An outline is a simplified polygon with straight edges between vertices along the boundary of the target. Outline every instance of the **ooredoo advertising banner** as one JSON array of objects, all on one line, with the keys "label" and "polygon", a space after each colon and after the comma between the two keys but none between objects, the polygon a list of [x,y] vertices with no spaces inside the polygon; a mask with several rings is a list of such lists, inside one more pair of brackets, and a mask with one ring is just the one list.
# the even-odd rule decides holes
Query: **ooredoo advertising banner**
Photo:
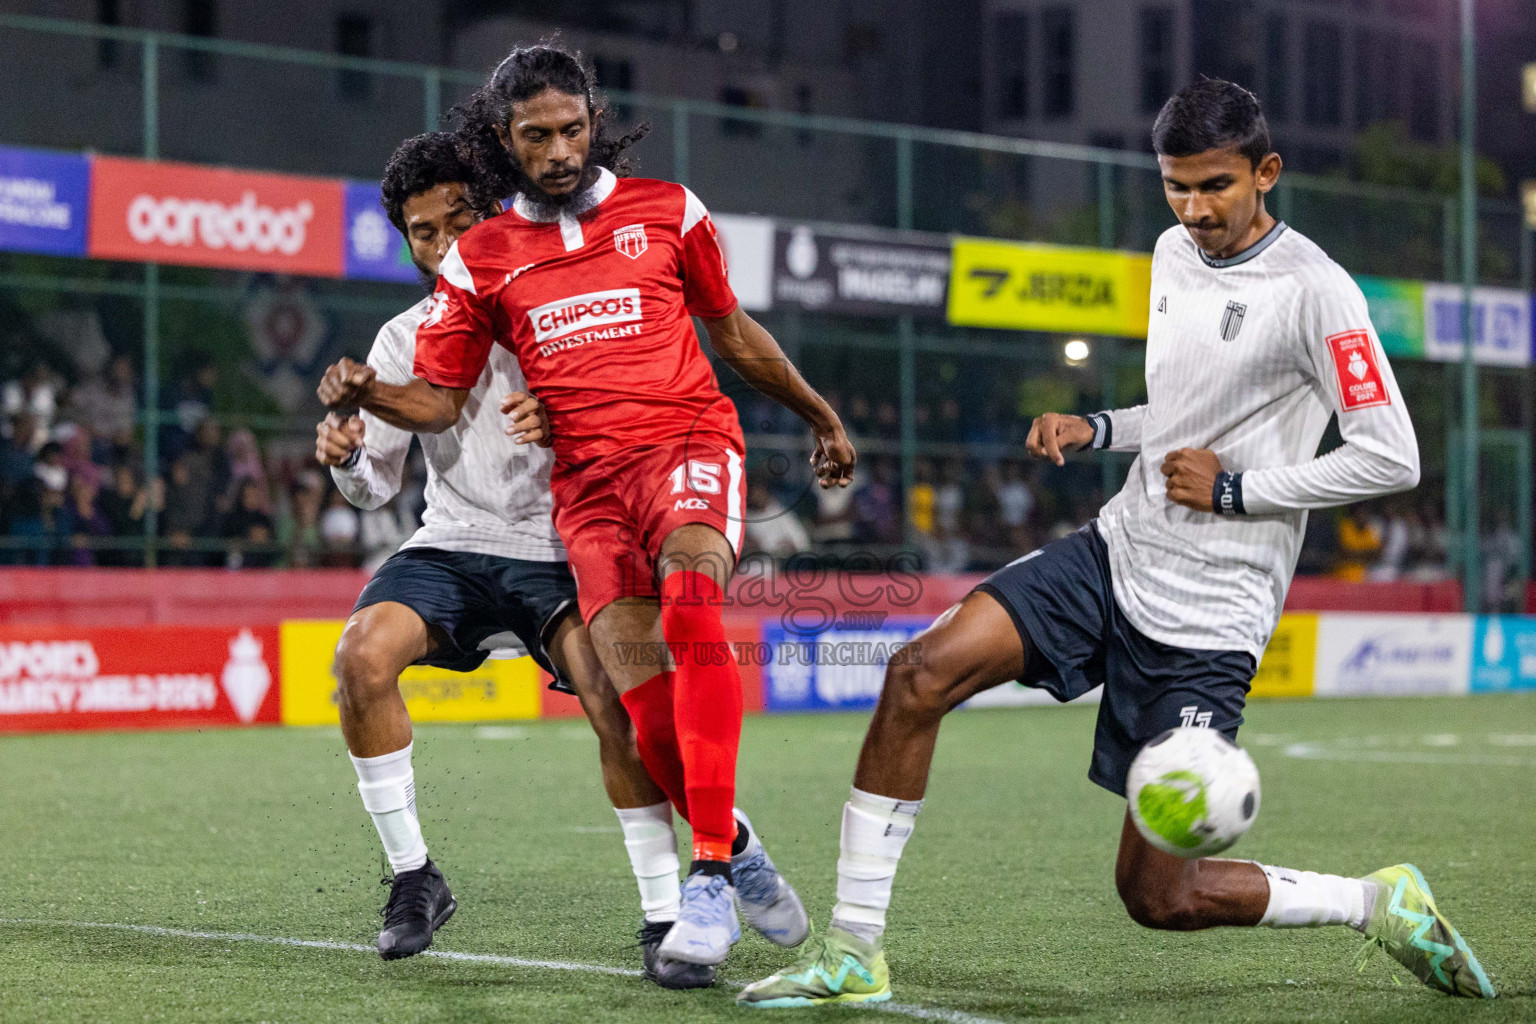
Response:
[{"label": "ooredoo advertising banner", "polygon": [[157,626],[90,628],[66,626],[0,627],[0,732],[247,725],[279,722],[279,635],[276,627],[219,627]]},{"label": "ooredoo advertising banner", "polygon": [[336,277],[343,275],[342,229],[344,209],[344,184],[340,180],[257,173],[180,164],[101,157],[93,161],[88,255],[93,258],[166,263]]},{"label": "ooredoo advertising banner", "polygon": [[78,257],[85,255],[90,162],[82,156],[0,147],[0,250]]}]

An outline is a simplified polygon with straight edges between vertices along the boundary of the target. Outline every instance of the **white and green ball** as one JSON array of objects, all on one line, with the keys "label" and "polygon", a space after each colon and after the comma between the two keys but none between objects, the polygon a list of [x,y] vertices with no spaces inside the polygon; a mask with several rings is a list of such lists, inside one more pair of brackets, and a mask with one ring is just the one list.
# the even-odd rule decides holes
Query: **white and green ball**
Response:
[{"label": "white and green ball", "polygon": [[1229,848],[1246,832],[1256,818],[1260,803],[1260,784],[1257,770],[1250,756],[1213,728],[1182,727],[1171,729],[1149,742],[1137,755],[1128,773],[1127,790],[1130,812],[1137,829],[1153,845],[1169,854],[1190,859],[1214,855]]}]

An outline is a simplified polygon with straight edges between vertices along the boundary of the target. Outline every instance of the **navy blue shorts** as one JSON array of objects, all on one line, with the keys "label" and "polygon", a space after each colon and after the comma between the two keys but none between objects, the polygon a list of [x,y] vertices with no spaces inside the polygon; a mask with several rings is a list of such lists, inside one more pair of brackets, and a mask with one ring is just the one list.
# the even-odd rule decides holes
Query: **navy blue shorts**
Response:
[{"label": "navy blue shorts", "polygon": [[478,668],[493,649],[513,646],[509,637],[493,640],[510,631],[541,667],[556,677],[552,689],[575,691],[554,667],[545,648],[564,615],[575,608],[576,586],[566,562],[535,561],[429,548],[408,548],[395,553],[379,567],[359,596],[353,612],[384,602],[396,602],[408,607],[447,638],[445,642],[418,663],[464,672]]},{"label": "navy blue shorts", "polygon": [[1022,683],[1046,690],[1060,701],[1069,701],[1103,683],[1089,779],[1123,797],[1129,766],[1141,747],[1167,729],[1183,725],[1212,727],[1233,740],[1241,723],[1246,696],[1256,668],[1252,655],[1242,651],[1185,649],[1144,636],[1125,617],[1114,599],[1108,549],[1093,522],[1073,534],[1051,543],[994,573],[976,588],[994,597],[1008,610],[1030,655]]}]

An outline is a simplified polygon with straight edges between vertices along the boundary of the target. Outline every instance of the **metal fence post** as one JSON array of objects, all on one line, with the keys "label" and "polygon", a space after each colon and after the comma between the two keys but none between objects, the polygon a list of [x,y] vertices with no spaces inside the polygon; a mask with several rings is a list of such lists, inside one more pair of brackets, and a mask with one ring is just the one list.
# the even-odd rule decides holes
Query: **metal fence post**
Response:
[{"label": "metal fence post", "polygon": [[917,440],[915,430],[916,391],[915,350],[916,344],[914,319],[910,314],[898,317],[901,466],[902,507],[904,515],[903,536],[908,546],[915,546],[917,539],[912,513],[912,493],[915,476],[915,460],[917,452]]},{"label": "metal fence post", "polygon": [[689,113],[686,101],[673,100],[672,107],[673,149],[673,179],[680,184],[687,185],[689,174],[690,144],[689,133]]},{"label": "metal fence post", "polygon": [[442,110],[442,74],[436,70],[430,70],[423,75],[423,102],[425,131],[430,132],[436,131],[440,127]]},{"label": "metal fence post", "polygon": [[[159,318],[159,265],[147,262],[144,266],[143,314],[144,376],[143,387],[145,436],[144,445],[144,487],[149,496],[144,513],[144,555],[146,568],[153,568],[157,562],[158,510],[154,501],[155,481],[159,474],[158,426],[159,422]],[[157,39],[151,35],[143,44],[141,86],[143,114],[143,154],[146,159],[159,159],[159,101],[159,48]]]},{"label": "metal fence post", "polygon": [[1462,363],[1463,469],[1461,478],[1464,528],[1464,609],[1475,614],[1481,606],[1479,551],[1480,509],[1479,377],[1475,354],[1475,323],[1474,294],[1478,273],[1477,197],[1475,175],[1475,130],[1477,109],[1475,55],[1474,0],[1461,0],[1462,68],[1461,153],[1461,253],[1463,358]]},{"label": "metal fence post", "polygon": [[[1101,248],[1114,248],[1116,242],[1114,168],[1110,163],[1102,161],[1097,164],[1098,240]],[[1101,391],[1100,402],[1101,408],[1107,410],[1115,407],[1119,356],[1118,338],[1107,336],[1100,339],[1099,346],[1100,381]],[[1106,500],[1116,489],[1118,482],[1117,464],[1114,457],[1102,452],[1099,457],[1101,472],[1101,489]]]},{"label": "metal fence post", "polygon": [[896,138],[896,168],[897,227],[908,231],[914,227],[914,193],[913,140],[910,134],[903,133]]}]

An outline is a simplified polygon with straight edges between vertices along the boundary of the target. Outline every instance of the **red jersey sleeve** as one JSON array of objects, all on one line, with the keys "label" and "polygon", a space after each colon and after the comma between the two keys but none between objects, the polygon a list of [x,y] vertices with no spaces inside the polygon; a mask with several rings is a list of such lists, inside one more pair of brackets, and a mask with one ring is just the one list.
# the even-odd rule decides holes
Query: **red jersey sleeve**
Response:
[{"label": "red jersey sleeve", "polygon": [[738,303],[728,279],[726,262],[714,225],[701,201],[685,187],[685,204],[681,228],[683,248],[683,262],[684,302],[690,314],[709,319],[722,318],[734,311]]},{"label": "red jersey sleeve", "polygon": [[494,340],[490,311],[476,290],[474,281],[459,252],[457,241],[444,257],[427,317],[417,329],[414,374],[437,386],[468,390],[477,383],[487,364]]}]

